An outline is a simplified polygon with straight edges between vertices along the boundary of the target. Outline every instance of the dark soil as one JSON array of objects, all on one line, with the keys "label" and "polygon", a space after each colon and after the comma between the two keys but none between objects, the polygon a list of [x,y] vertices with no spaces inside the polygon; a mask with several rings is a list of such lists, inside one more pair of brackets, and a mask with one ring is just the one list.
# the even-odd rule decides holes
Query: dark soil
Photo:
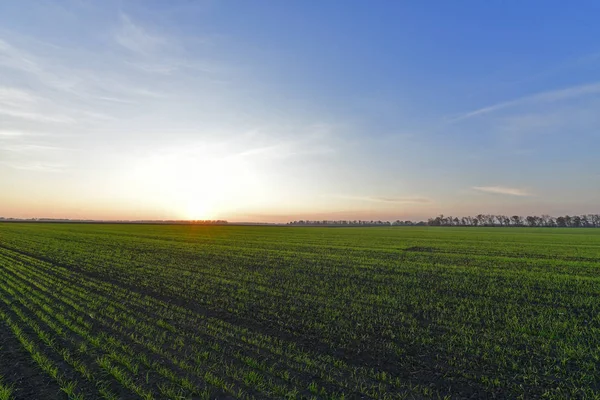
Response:
[{"label": "dark soil", "polygon": [[0,322],[0,373],[3,377],[2,381],[5,385],[12,386],[14,391],[13,394],[15,400],[48,399],[67,399],[67,396],[61,392],[57,382],[45,375],[14,335],[10,329],[4,322]]}]

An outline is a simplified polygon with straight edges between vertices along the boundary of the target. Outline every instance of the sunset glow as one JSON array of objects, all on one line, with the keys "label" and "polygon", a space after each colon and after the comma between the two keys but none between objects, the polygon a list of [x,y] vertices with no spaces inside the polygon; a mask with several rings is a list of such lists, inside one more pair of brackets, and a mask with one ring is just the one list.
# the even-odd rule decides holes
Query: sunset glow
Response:
[{"label": "sunset glow", "polygon": [[[263,4],[215,2],[185,2],[173,8],[166,2],[77,1],[37,2],[27,0],[0,4],[0,216],[108,219],[217,219],[285,222],[291,219],[424,219],[441,214],[464,215],[479,212],[510,214],[580,214],[594,212],[600,202],[598,144],[600,90],[595,21],[570,26],[569,35],[532,26],[526,21],[546,18],[545,26],[558,26],[569,15],[575,20],[587,20],[592,16],[573,6],[556,14],[533,6],[517,18],[505,7],[476,2],[468,16],[452,4],[438,3],[436,12],[419,4],[393,3],[378,10],[365,2],[351,2],[342,9],[313,2]],[[520,40],[506,40],[508,26]]]}]

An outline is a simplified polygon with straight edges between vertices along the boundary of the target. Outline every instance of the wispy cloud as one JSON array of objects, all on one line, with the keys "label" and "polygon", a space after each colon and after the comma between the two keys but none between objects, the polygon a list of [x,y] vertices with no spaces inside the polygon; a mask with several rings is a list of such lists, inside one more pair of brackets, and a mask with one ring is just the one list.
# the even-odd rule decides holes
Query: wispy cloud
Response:
[{"label": "wispy cloud", "polygon": [[[150,28],[126,14],[120,14],[120,25],[113,35],[114,42],[120,47],[129,51],[129,57],[121,61],[133,69],[137,73],[141,72],[145,74],[163,77],[189,73],[196,79],[200,76],[208,81],[215,83],[229,82],[228,78],[223,80],[223,74],[228,74],[240,68],[224,64],[215,60],[190,57],[181,38],[167,33],[158,32],[154,25]],[[214,36],[193,37],[193,40],[193,46],[212,46]],[[187,41],[192,39],[188,36]]]},{"label": "wispy cloud", "polygon": [[[34,76],[42,84],[52,88],[64,91],[73,91],[77,85],[81,82],[81,78],[71,70],[69,74],[58,74],[48,67],[48,60],[43,60],[31,53],[0,38],[0,65],[7,68]],[[48,47],[55,47],[46,44],[44,45]]]},{"label": "wispy cloud", "polygon": [[120,28],[115,34],[115,39],[118,44],[131,51],[143,55],[149,55],[159,50],[168,43],[167,42],[166,38],[149,32],[140,25],[133,22],[133,20],[128,16],[123,13],[120,17],[121,23]]},{"label": "wispy cloud", "polygon": [[493,105],[468,112],[452,119],[448,122],[455,123],[475,117],[488,114],[510,108],[523,105],[543,103],[550,103],[562,100],[577,98],[584,96],[596,94],[600,94],[600,82],[597,82],[588,84],[562,89],[543,92],[500,103]]},{"label": "wispy cloud", "polygon": [[24,119],[42,122],[70,123],[75,122],[73,118],[53,112],[48,112],[40,111],[40,107],[44,99],[27,91],[18,88],[10,87],[0,87],[0,115],[21,119]]},{"label": "wispy cloud", "polygon": [[422,204],[431,203],[432,201],[431,199],[422,197],[370,197],[369,200],[373,201],[391,203],[409,203]]},{"label": "wispy cloud", "polygon": [[63,123],[73,123],[76,121],[74,119],[68,116],[55,114],[49,114],[30,111],[18,110],[13,109],[4,107],[0,107],[0,115],[4,115],[10,117],[35,121],[40,122]]},{"label": "wispy cloud", "polygon": [[[38,92],[42,91],[52,95],[53,99],[66,100],[84,105],[90,106],[89,102],[97,101],[127,104],[134,104],[138,98],[157,98],[162,96],[146,87],[135,85],[130,71],[125,68],[114,68],[117,61],[110,56],[102,57],[98,55],[92,55],[82,50],[67,49],[38,41],[26,41],[17,45],[0,38],[0,67],[22,74],[28,75],[28,81],[36,90],[36,94],[16,88],[4,88],[0,93],[0,103],[4,103],[2,99],[12,99],[11,104],[39,103]],[[95,56],[100,64],[96,67],[90,67],[89,63],[81,62]],[[70,110],[74,110],[71,103]]]},{"label": "wispy cloud", "polygon": [[523,189],[507,187],[499,186],[473,186],[472,189],[483,192],[488,193],[505,195],[518,196],[531,196],[531,194]]},{"label": "wispy cloud", "polygon": [[252,148],[244,150],[240,152],[235,155],[237,157],[243,157],[260,156],[281,154],[285,153],[286,154],[290,152],[289,147],[291,146],[287,143],[280,143],[278,144],[270,145],[259,147]]},{"label": "wispy cloud", "polygon": [[137,62],[132,62],[128,61],[127,64],[136,69],[145,73],[169,75],[178,69],[178,65],[174,63],[159,63]]},{"label": "wispy cloud", "polygon": [[13,118],[30,120],[45,123],[74,123],[75,119],[70,116],[64,115],[53,110],[55,106],[41,97],[30,92],[18,88],[10,87],[0,87],[0,115]]},{"label": "wispy cloud", "polygon": [[23,143],[23,137],[28,137],[25,135],[20,135],[15,137],[16,143],[12,140],[5,142],[0,142],[0,164],[13,169],[18,170],[42,172],[60,172],[66,170],[67,165],[64,161],[66,153],[75,149],[52,145],[33,143]]},{"label": "wispy cloud", "polygon": [[373,196],[361,196],[339,195],[328,196],[343,199],[355,200],[372,202],[383,203],[411,204],[428,204],[433,202],[430,198],[414,196],[400,197]]},{"label": "wispy cloud", "polygon": [[115,97],[105,96],[99,96],[95,98],[102,101],[104,101],[113,103],[126,104],[135,104],[135,102],[133,101],[123,99]]},{"label": "wispy cloud", "polygon": [[312,156],[334,154],[335,150],[333,147],[322,144],[316,145],[308,145],[300,141],[289,141],[291,142],[280,143],[273,145],[248,149],[236,154],[237,157],[253,157],[251,156],[262,157],[285,158],[295,156]]},{"label": "wispy cloud", "polygon": [[10,168],[27,171],[46,172],[61,172],[65,170],[66,165],[58,163],[48,163],[37,161],[33,161],[31,162],[1,162],[0,164],[4,165]]},{"label": "wispy cloud", "polygon": [[2,150],[19,153],[44,152],[50,152],[72,150],[72,149],[62,147],[45,145],[33,144],[17,144],[15,145],[9,145],[1,147],[0,146],[0,150]]},{"label": "wispy cloud", "polygon": [[40,72],[40,69],[35,60],[31,56],[26,53],[21,51],[4,40],[0,39],[0,65],[23,71],[34,73]]},{"label": "wispy cloud", "polygon": [[17,88],[11,87],[0,87],[0,104],[4,104],[13,106],[16,105],[30,104],[35,102],[39,99],[34,95],[29,92]]},{"label": "wispy cloud", "polygon": [[15,130],[0,130],[0,137],[8,138],[12,138],[24,136],[25,134],[24,132]]},{"label": "wispy cloud", "polygon": [[221,143],[221,147],[236,148],[239,150],[229,156],[235,157],[281,159],[303,156],[330,156],[336,154],[338,150],[335,145],[334,140],[338,128],[333,124],[321,122],[307,125],[276,124],[272,126],[261,127],[248,130],[241,134],[236,135]]}]

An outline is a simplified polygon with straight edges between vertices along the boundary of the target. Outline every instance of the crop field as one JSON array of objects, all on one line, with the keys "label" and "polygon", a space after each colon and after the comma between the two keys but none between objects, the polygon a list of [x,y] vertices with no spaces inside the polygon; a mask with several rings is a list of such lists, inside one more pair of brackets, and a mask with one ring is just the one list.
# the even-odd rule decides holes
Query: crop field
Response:
[{"label": "crop field", "polygon": [[600,229],[536,228],[436,228],[426,227],[336,228],[70,224],[0,223],[0,399],[265,399],[528,398],[600,398]]}]

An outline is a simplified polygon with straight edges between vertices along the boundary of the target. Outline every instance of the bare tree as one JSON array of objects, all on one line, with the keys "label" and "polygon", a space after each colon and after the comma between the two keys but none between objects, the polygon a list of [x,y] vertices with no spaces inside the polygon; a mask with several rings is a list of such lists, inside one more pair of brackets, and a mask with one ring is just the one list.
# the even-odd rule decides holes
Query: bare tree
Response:
[{"label": "bare tree", "polygon": [[[519,227],[523,226],[536,227],[595,227],[600,228],[600,214],[593,214],[570,216],[560,216],[555,218],[546,214],[540,216],[532,215],[525,217],[516,215],[509,217],[504,215],[480,214],[474,216],[454,217],[441,215],[435,218],[430,218],[426,224],[436,226],[498,226],[502,227],[507,226],[514,226]],[[389,222],[375,221],[370,224],[381,225],[389,225]],[[402,221],[396,221],[395,224]]]},{"label": "bare tree", "polygon": [[495,218],[499,226],[504,226],[504,217],[501,215],[496,215]]},{"label": "bare tree", "polygon": [[512,220],[514,226],[521,226],[523,223],[523,219],[521,216],[515,215],[511,217],[511,221]]}]

